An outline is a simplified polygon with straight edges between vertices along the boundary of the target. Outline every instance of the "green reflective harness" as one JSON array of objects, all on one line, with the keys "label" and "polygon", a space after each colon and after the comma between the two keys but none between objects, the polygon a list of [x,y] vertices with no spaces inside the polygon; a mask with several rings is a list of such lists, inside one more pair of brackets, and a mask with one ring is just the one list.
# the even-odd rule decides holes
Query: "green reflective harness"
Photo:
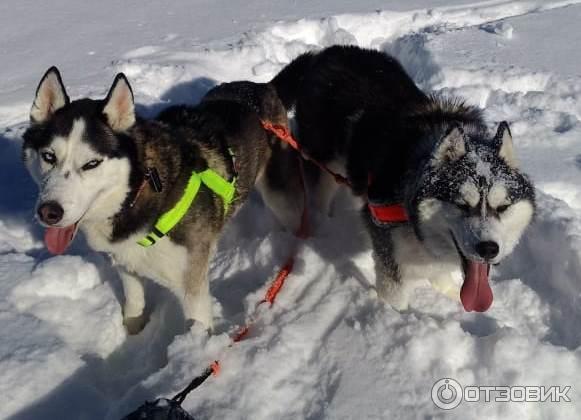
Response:
[{"label": "green reflective harness", "polygon": [[235,192],[236,176],[230,182],[211,169],[207,169],[202,172],[193,172],[186,186],[184,193],[174,207],[165,213],[159,218],[151,232],[142,239],[137,242],[140,246],[148,247],[153,245],[179,223],[185,215],[193,203],[198,193],[202,183],[222,199],[224,203],[224,212],[226,213],[234,198]]}]

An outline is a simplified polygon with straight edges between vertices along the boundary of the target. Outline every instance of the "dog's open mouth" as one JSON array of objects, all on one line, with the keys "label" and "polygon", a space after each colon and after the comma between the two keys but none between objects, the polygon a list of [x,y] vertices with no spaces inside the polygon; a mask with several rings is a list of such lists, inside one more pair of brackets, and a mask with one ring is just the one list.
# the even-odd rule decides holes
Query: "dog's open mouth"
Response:
[{"label": "dog's open mouth", "polygon": [[74,238],[77,230],[78,222],[66,227],[62,228],[52,227],[48,227],[45,232],[45,244],[50,253],[57,255],[63,254],[70,244]]},{"label": "dog's open mouth", "polygon": [[474,311],[479,312],[485,312],[491,306],[493,299],[493,294],[489,282],[489,277],[490,265],[485,262],[474,261],[465,257],[456,241],[454,235],[452,235],[454,243],[462,261],[464,276],[464,281],[460,293],[460,298],[465,310],[468,312]]}]

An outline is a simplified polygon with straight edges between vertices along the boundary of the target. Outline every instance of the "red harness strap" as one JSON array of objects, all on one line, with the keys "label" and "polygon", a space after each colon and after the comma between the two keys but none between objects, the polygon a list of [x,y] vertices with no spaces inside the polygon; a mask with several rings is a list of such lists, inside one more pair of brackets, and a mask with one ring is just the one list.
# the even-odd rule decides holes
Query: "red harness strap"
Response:
[{"label": "red harness strap", "polygon": [[387,205],[379,205],[368,203],[368,207],[372,216],[377,222],[384,223],[400,223],[409,221],[409,218],[405,209],[402,204]]}]

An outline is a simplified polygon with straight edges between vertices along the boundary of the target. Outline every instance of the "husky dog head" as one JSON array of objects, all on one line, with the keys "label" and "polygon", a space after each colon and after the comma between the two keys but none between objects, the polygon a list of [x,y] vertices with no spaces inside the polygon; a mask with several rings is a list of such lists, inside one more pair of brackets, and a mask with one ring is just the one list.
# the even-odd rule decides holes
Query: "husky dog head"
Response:
[{"label": "husky dog head", "polygon": [[466,310],[485,311],[492,302],[492,292],[488,283],[489,264],[498,264],[504,257],[510,254],[533,217],[535,209],[534,198],[534,189],[527,177],[518,170],[513,148],[512,136],[508,124],[501,122],[494,137],[490,139],[484,129],[470,126],[454,125],[447,130],[437,145],[428,163],[428,169],[420,180],[414,202],[414,211],[412,216],[415,220],[416,233],[430,251],[443,259],[452,253],[461,259],[464,272],[464,282],[461,292],[461,300]]},{"label": "husky dog head", "polygon": [[71,102],[65,90],[59,71],[53,66],[42,76],[30,113],[31,124],[23,137],[23,159],[29,171],[39,186],[39,195],[36,210],[37,219],[46,227],[45,241],[48,249],[54,253],[63,253],[73,238],[79,224],[84,221],[110,218],[119,211],[129,192],[130,156],[135,153],[133,144],[125,133],[135,124],[133,94],[123,73],[117,76],[105,100],[82,99]]}]

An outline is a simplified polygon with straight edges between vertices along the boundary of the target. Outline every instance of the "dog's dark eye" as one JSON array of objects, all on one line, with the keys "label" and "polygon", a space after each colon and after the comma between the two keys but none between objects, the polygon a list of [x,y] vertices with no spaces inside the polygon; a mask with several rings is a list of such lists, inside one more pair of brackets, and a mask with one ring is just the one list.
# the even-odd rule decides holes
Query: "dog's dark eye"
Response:
[{"label": "dog's dark eye", "polygon": [[46,152],[42,152],[40,156],[46,163],[53,165],[56,163],[56,157],[54,153],[49,151],[44,151]]},{"label": "dog's dark eye", "polygon": [[496,208],[497,213],[502,213],[506,211],[509,207],[509,205],[501,205]]},{"label": "dog's dark eye", "polygon": [[99,166],[102,162],[102,160],[94,159],[93,159],[82,166],[82,170],[85,171],[93,169]]}]

